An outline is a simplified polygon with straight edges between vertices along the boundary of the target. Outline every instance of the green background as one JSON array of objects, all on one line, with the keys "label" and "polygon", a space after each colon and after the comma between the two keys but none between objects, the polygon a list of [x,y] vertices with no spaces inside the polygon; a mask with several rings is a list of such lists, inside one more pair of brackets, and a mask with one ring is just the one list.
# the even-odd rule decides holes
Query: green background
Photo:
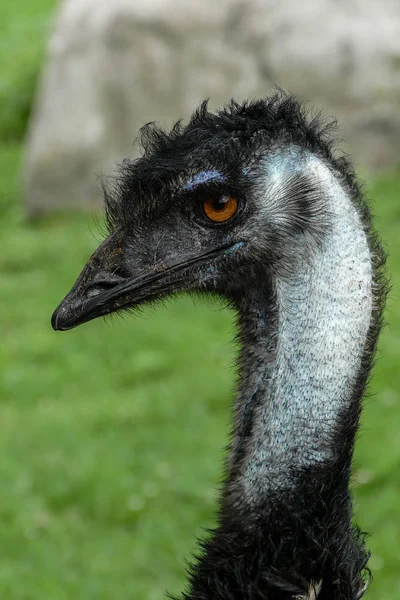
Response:
[{"label": "green background", "polygon": [[[234,374],[233,315],[214,304],[182,298],[154,311],[149,309],[141,316],[98,321],[61,335],[50,330],[50,314],[69,288],[100,237],[95,220],[85,215],[64,214],[29,223],[24,219],[17,182],[28,115],[48,31],[54,0],[18,0],[0,5],[0,370],[0,597],[5,600],[118,599],[156,600],[164,597],[166,590],[178,594],[185,584],[185,561],[196,548],[195,537],[212,524],[229,426],[229,409],[233,394]],[[398,295],[400,274],[400,173],[389,173],[368,181],[369,196],[374,199],[375,222],[390,253],[388,265],[392,286],[374,379],[366,403],[357,447],[354,472],[355,518],[363,530],[370,532],[371,568],[375,577],[367,597],[371,600],[400,600],[400,434],[399,358],[400,354],[400,307]]]}]

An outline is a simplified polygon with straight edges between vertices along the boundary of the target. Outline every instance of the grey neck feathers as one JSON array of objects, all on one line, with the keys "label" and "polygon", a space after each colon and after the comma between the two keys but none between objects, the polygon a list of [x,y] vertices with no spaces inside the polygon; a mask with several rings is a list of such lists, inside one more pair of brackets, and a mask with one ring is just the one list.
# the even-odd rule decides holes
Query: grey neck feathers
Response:
[{"label": "grey neck feathers", "polygon": [[[337,446],[335,434],[355,402],[361,402],[354,393],[371,322],[372,300],[372,269],[368,240],[356,207],[345,188],[325,163],[314,155],[304,154],[296,167],[297,172],[309,178],[317,191],[316,202],[330,224],[312,252],[300,254],[295,266],[287,272],[274,271],[266,275],[266,289],[255,290],[251,300],[245,299],[239,309],[243,347],[240,361],[241,377],[235,414],[235,432],[232,447],[228,493],[250,508],[265,500],[268,494],[301,488],[301,478],[305,469],[334,464],[341,451]],[[270,205],[275,189],[284,189],[293,166],[293,157],[289,151],[286,157],[278,154],[267,163],[265,203]],[[280,210],[276,209],[276,219],[286,219],[284,201]],[[288,236],[287,244],[296,244]]]}]

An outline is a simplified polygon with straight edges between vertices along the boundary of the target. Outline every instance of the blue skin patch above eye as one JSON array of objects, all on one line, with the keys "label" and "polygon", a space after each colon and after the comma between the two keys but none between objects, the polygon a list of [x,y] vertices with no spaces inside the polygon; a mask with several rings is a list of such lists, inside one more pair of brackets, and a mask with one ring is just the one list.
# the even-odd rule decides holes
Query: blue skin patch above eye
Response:
[{"label": "blue skin patch above eye", "polygon": [[199,185],[206,183],[212,180],[220,181],[224,181],[226,178],[220,171],[216,170],[211,170],[207,171],[202,171],[198,173],[183,186],[184,191],[190,191]]}]

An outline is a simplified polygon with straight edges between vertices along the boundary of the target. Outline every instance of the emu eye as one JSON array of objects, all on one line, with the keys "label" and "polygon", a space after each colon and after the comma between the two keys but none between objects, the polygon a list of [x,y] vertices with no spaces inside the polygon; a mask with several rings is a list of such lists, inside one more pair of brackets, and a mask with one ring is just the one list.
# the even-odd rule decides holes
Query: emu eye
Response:
[{"label": "emu eye", "polygon": [[238,201],[235,197],[229,196],[219,196],[221,197],[208,199],[203,202],[203,209],[205,214],[211,221],[216,222],[224,222],[228,220],[233,217],[236,213],[238,208]]}]

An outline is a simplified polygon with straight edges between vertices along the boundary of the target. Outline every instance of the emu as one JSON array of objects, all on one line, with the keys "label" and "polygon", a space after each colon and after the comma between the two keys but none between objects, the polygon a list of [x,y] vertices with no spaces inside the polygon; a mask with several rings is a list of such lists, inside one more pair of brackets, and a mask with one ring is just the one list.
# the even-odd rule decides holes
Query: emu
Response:
[{"label": "emu", "polygon": [[204,102],[185,126],[178,122],[169,134],[151,123],[141,131],[142,156],[135,161],[123,160],[118,178],[104,187],[106,218],[110,234],[90,258],[70,292],[54,312],[52,323],[54,330],[66,330],[103,315],[183,292],[203,292],[220,295],[236,310],[241,351],[238,360],[239,379],[232,436],[216,526],[190,570],[185,600],[286,600],[291,599],[356,600],[362,596],[370,580],[364,536],[352,523],[352,502],[349,487],[354,444],[364,394],[381,325],[385,296],[384,253],[371,225],[370,213],[348,158],[337,155],[331,133],[292,96],[279,90],[268,98],[239,104],[233,101],[213,114]]}]

